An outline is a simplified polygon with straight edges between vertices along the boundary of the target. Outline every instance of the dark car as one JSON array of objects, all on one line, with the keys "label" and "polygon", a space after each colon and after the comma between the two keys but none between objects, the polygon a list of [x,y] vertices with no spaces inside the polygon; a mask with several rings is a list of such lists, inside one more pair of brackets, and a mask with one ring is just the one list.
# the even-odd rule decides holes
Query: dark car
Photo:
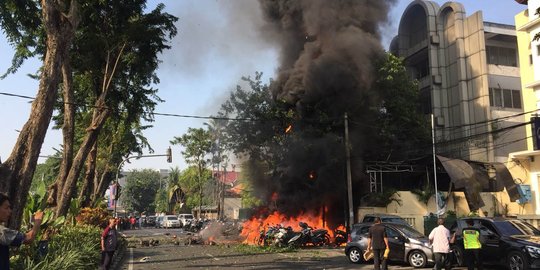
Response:
[{"label": "dark car", "polygon": [[468,219],[474,222],[474,227],[480,229],[480,239],[482,246],[480,253],[484,264],[505,266],[509,269],[516,270],[535,268],[540,268],[540,231],[527,222],[518,219],[504,218],[483,218],[476,217],[472,218],[466,218],[458,220],[450,229],[451,233],[456,233],[456,242],[450,246],[454,252],[458,264],[463,266],[463,239],[461,235],[462,228],[470,227],[466,222]]},{"label": "dark car", "polygon": [[394,223],[406,225],[410,226],[410,225],[406,220],[401,217],[396,215],[386,214],[378,214],[374,213],[376,214],[366,214],[363,218],[362,223],[372,223],[374,222],[376,217],[380,218],[382,222],[389,223]]},{"label": "dark car", "polygon": [[[406,262],[416,268],[422,268],[429,264],[433,263],[432,254],[428,238],[408,225],[393,223],[382,223],[386,228],[390,248],[389,261]],[[359,263],[364,262],[363,254],[367,247],[369,228],[374,224],[370,223],[362,223],[353,225],[351,232],[351,241],[346,244],[345,253],[349,260],[354,263]]]}]

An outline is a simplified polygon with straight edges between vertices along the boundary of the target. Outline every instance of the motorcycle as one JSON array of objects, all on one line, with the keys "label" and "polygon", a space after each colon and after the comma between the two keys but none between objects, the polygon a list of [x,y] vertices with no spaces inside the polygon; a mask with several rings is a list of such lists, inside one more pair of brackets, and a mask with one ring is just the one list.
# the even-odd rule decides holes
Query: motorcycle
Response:
[{"label": "motorcycle", "polygon": [[330,237],[327,230],[325,229],[318,229],[314,230],[310,231],[309,243],[313,244],[315,246],[321,246],[328,245],[330,242]]},{"label": "motorcycle", "polygon": [[338,229],[334,230],[334,242],[337,248],[343,244],[347,243],[348,239],[348,236],[346,232]]},{"label": "motorcycle", "polygon": [[303,222],[299,222],[299,226],[303,229],[301,231],[297,233],[288,241],[288,245],[291,246],[296,247],[305,246],[309,241],[310,243],[310,234],[312,230],[312,228],[307,225],[307,224]]},{"label": "motorcycle", "polygon": [[292,228],[293,227],[288,226],[287,228],[281,227],[274,237],[274,245],[280,247],[286,246],[287,245],[289,240],[294,236],[294,232]]}]

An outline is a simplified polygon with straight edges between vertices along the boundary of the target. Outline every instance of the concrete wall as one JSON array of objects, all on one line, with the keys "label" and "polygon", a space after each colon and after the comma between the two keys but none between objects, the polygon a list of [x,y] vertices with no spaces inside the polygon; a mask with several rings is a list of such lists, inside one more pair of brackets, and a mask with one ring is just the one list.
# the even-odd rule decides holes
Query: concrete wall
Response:
[{"label": "concrete wall", "polygon": [[[433,196],[426,205],[418,201],[417,197],[409,191],[399,191],[395,196],[401,201],[401,205],[395,202],[393,202],[386,207],[360,207],[357,209],[358,221],[362,221],[364,214],[377,213],[385,213],[398,215],[404,218],[416,229],[420,232],[424,233],[424,216],[428,215],[436,212],[435,197]],[[503,192],[483,192],[481,196],[485,204],[478,213],[481,216],[490,216],[506,214],[508,216],[515,216],[529,214],[532,208],[530,203],[522,207],[513,201],[511,203],[507,194],[504,190]],[[463,192],[452,192],[448,202],[447,210],[455,211],[458,217],[470,215],[470,210],[465,199]],[[448,194],[445,192],[445,196]]]}]

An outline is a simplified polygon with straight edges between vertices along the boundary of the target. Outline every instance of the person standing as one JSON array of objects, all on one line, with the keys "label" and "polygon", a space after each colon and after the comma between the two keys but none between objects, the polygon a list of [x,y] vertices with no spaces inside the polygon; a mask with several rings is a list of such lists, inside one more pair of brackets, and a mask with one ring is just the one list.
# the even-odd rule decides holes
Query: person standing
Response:
[{"label": "person standing", "polygon": [[104,230],[101,237],[101,244],[102,256],[101,263],[102,263],[101,270],[109,270],[112,262],[113,257],[117,247],[118,235],[116,229],[117,222],[115,218],[109,218],[109,224]]},{"label": "person standing", "polygon": [[468,227],[462,229],[462,234],[464,246],[464,256],[465,262],[469,270],[474,270],[475,268],[479,270],[483,270],[482,259],[480,253],[482,246],[480,240],[480,230],[474,227],[474,221],[469,218],[466,222]]},{"label": "person standing", "polygon": [[22,244],[28,244],[32,242],[35,238],[39,231],[43,216],[43,212],[39,211],[34,214],[34,223],[32,229],[28,233],[24,234],[16,230],[5,227],[5,225],[9,220],[12,211],[8,196],[0,192],[0,269],[5,270],[9,270],[10,268],[9,257],[10,259],[9,250],[10,246],[14,247],[18,247]]},{"label": "person standing", "polygon": [[432,230],[428,237],[432,246],[435,262],[435,270],[441,270],[444,266],[446,270],[450,270],[450,264],[448,261],[448,254],[450,251],[450,232],[444,225],[444,218],[438,218],[437,222],[438,226]]},{"label": "person standing", "polygon": [[374,263],[374,270],[380,270],[382,265],[383,270],[388,270],[387,263],[387,259],[385,255],[385,250],[389,249],[388,240],[385,227],[381,223],[381,219],[377,216],[374,221],[376,223],[370,227],[368,235],[368,244],[367,249],[373,251]]}]

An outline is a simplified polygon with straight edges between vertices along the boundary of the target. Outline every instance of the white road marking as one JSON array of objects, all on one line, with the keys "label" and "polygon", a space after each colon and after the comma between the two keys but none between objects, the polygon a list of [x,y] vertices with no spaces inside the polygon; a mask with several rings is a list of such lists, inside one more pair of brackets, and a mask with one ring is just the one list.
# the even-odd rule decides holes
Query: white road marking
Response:
[{"label": "white road marking", "polygon": [[220,259],[215,257],[212,255],[208,253],[206,255],[217,261],[221,260]]},{"label": "white road marking", "polygon": [[130,256],[129,261],[128,270],[133,270],[133,248],[130,248]]}]

